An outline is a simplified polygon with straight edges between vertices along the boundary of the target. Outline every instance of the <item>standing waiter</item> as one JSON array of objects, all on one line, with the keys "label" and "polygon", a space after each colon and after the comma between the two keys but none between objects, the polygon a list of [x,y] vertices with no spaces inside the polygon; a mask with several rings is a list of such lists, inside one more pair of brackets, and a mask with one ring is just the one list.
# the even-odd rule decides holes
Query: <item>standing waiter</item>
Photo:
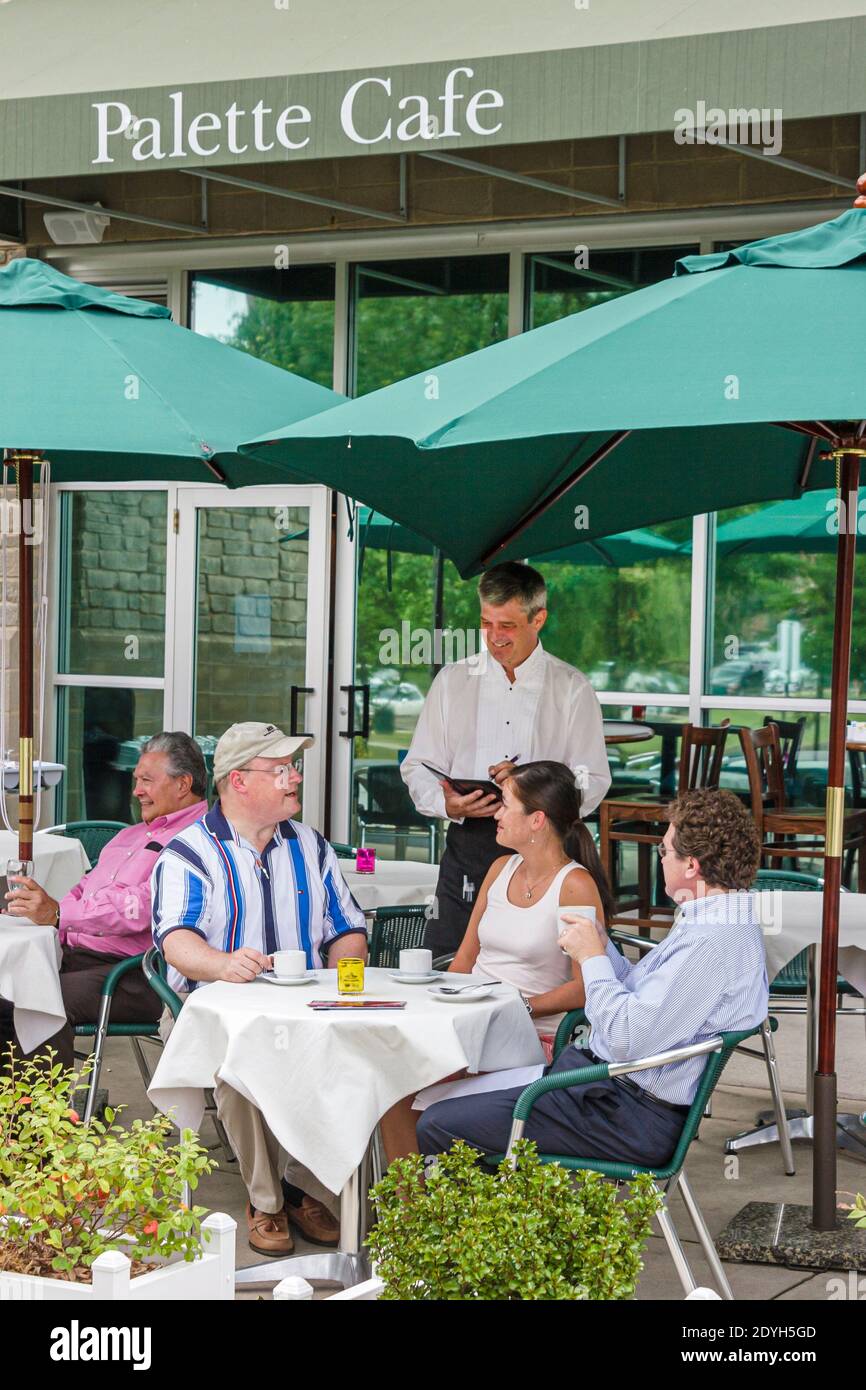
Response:
[{"label": "standing waiter", "polygon": [[483,573],[478,586],[484,647],[480,653],[444,667],[434,678],[401,771],[418,812],[450,821],[437,887],[435,906],[425,932],[425,944],[435,955],[458,950],[478,892],[491,863],[508,848],[495,840],[498,796],[477,789],[464,796],[428,769],[432,767],[453,778],[504,781],[514,764],[550,758],[571,767],[582,794],[582,816],[592,812],[611,785],[600,706],[590,683],[580,671],[545,652],[538,637],[547,617],[547,595],[543,575],[527,565],[510,561]]}]

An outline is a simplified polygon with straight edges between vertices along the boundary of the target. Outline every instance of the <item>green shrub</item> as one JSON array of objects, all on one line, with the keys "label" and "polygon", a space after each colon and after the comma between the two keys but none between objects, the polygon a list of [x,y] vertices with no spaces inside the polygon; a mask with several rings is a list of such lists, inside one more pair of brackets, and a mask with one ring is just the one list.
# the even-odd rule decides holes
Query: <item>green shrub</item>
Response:
[{"label": "green shrub", "polygon": [[10,1060],[0,1077],[0,1253],[0,1269],[88,1280],[91,1263],[104,1251],[120,1247],[133,1262],[179,1253],[189,1262],[200,1252],[202,1207],[189,1208],[182,1202],[184,1182],[192,1189],[215,1166],[191,1129],[183,1131],[177,1144],[169,1144],[173,1127],[167,1116],[135,1121],[127,1128],[114,1123],[118,1111],[106,1110],[106,1123],[93,1121],[86,1127],[70,1104],[70,1094],[79,1080],[74,1071],[52,1063],[53,1051],[46,1058],[24,1063]]},{"label": "green shrub", "polygon": [[394,1300],[615,1300],[632,1298],[653,1216],[661,1201],[649,1175],[638,1175],[623,1194],[596,1172],[573,1173],[555,1164],[540,1164],[534,1143],[522,1140],[515,1148],[516,1168],[504,1162],[496,1173],[481,1165],[479,1153],[459,1140],[424,1179],[423,1159],[417,1155],[395,1161],[373,1192],[378,1222],[366,1240],[386,1287],[381,1297]]}]

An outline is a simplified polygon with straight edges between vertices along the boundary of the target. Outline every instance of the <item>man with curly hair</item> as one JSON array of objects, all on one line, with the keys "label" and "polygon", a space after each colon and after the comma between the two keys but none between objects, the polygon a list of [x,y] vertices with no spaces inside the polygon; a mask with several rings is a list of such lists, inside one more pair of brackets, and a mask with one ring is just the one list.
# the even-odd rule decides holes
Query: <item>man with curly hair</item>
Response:
[{"label": "man with curly hair", "polygon": [[[561,947],[580,965],[586,994],[585,1011],[592,1025],[591,1048],[565,1047],[550,1070],[556,1072],[604,1062],[633,1061],[699,1043],[720,1033],[757,1027],[767,1015],[768,983],[762,934],[750,889],[760,861],[760,842],[750,814],[732,793],[718,789],[686,792],[667,808],[671,820],[660,848],[667,893],[678,905],[673,925],[664,940],[634,964],[622,957],[592,920],[576,915],[560,937]],[[702,1056],[586,1085],[547,1093],[534,1106],[524,1132],[544,1152],[624,1161],[654,1167],[667,1161],[674,1150],[707,1060]],[[424,1110],[418,1125],[419,1148],[427,1155],[446,1151],[458,1136],[488,1153],[502,1152],[508,1142],[513,1108],[521,1087],[443,1101]]]}]

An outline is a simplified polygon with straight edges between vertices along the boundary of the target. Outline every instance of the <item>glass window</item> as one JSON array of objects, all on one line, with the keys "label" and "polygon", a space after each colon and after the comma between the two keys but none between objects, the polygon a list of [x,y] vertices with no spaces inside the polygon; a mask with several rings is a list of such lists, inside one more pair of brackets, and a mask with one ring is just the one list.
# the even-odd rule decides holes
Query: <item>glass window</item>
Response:
[{"label": "glass window", "polygon": [[63,492],[61,506],[63,590],[58,671],[62,673],[135,677],[163,676],[164,656],[167,502],[164,491]]},{"label": "glass window", "polygon": [[354,364],[355,394],[360,395],[506,338],[508,329],[508,258],[504,256],[479,256],[433,260],[400,260],[355,266],[354,320],[355,326]]},{"label": "glass window", "polygon": [[333,385],[334,301],[335,278],[333,265],[290,266],[283,269],[266,267],[197,273],[191,280],[191,324],[194,331],[210,336],[329,388]]},{"label": "glass window", "polygon": [[58,760],[66,765],[67,770],[59,785],[55,814],[58,821],[106,819],[126,823],[140,820],[138,806],[131,797],[132,775],[139,756],[139,740],[159,732],[163,722],[163,691],[151,689],[126,689],[76,686],[58,688]]},{"label": "glass window", "polygon": [[687,245],[675,247],[642,248],[625,250],[596,250],[578,246],[572,251],[528,256],[526,327],[531,328],[543,325],[667,278],[673,274],[675,261],[682,256],[697,253],[700,247]]},{"label": "glass window", "polygon": [[[822,539],[820,549],[792,551],[780,547],[788,542],[778,536],[778,524],[768,522],[766,536],[755,527],[756,538],[733,553],[716,553],[710,673],[706,693],[716,696],[726,695],[797,698],[828,698],[831,675],[835,595],[835,554]],[[866,692],[866,627],[855,619],[866,607],[866,556],[859,555],[856,560],[850,697],[861,700]],[[743,516],[759,515],[777,503],[741,507],[718,514],[718,527]]]},{"label": "glass window", "polygon": [[603,556],[592,546],[575,547],[574,553],[585,557],[583,562],[535,560],[548,584],[549,616],[541,637],[550,652],[585,672],[600,695],[605,691],[629,692],[641,697],[688,693],[689,667],[691,556],[663,546],[678,545],[691,537],[691,520],[682,520],[658,526],[638,536],[633,560],[630,545],[618,551],[612,543],[604,547]]},{"label": "glass window", "polygon": [[[371,728],[369,741],[356,740],[353,779],[353,840],[375,844],[381,853],[426,858],[431,851],[429,820],[417,814],[399,776],[398,764],[408,745],[437,667],[466,654],[465,644],[478,639],[477,580],[462,581],[453,566],[434,553],[430,543],[374,514],[366,531],[364,509],[359,516],[360,535],[356,622],[356,682],[370,685]],[[362,394],[507,337],[508,318],[508,257],[497,256],[390,262],[356,266],[354,309],[355,334],[354,353],[356,394]]]}]

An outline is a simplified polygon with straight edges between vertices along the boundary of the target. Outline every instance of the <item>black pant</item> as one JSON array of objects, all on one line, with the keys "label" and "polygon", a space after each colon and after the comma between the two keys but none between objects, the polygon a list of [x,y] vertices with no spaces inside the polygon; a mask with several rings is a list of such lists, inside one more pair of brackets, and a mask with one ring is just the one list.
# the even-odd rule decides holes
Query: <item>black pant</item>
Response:
[{"label": "black pant", "polygon": [[[637,1095],[612,1078],[548,1093],[536,1101],[525,1127],[524,1137],[536,1141],[539,1153],[626,1162],[642,1166],[660,1167],[670,1159],[685,1124],[686,1110],[671,1110],[643,1095]],[[488,1154],[505,1152],[510,1134],[514,1105],[523,1087],[440,1101],[423,1112],[416,1127],[421,1152],[430,1155],[448,1151],[457,1137]],[[571,1045],[563,1050],[547,1074],[593,1065],[593,1056]]]},{"label": "black pant", "polygon": [[[68,1068],[74,1065],[73,1042],[73,1026],[80,1024],[94,1024],[98,1021],[103,983],[109,972],[123,958],[64,945],[60,970],[60,983],[68,1023],[54,1035],[38,1046],[29,1056],[42,1055],[51,1046],[59,1054],[55,1060]],[[162,1013],[162,1004],[147,982],[141,969],[137,967],[122,977],[114,992],[110,1018],[113,1023],[157,1023]],[[12,1003],[0,1000],[0,1051],[10,1042],[15,1042],[19,1056],[24,1057],[14,1033]]]},{"label": "black pant", "polygon": [[496,841],[496,821],[491,817],[466,819],[462,824],[454,822],[449,826],[434,899],[424,936],[424,946],[432,951],[434,956],[456,952],[462,942],[476,898],[489,868],[495,859],[511,852]]}]

